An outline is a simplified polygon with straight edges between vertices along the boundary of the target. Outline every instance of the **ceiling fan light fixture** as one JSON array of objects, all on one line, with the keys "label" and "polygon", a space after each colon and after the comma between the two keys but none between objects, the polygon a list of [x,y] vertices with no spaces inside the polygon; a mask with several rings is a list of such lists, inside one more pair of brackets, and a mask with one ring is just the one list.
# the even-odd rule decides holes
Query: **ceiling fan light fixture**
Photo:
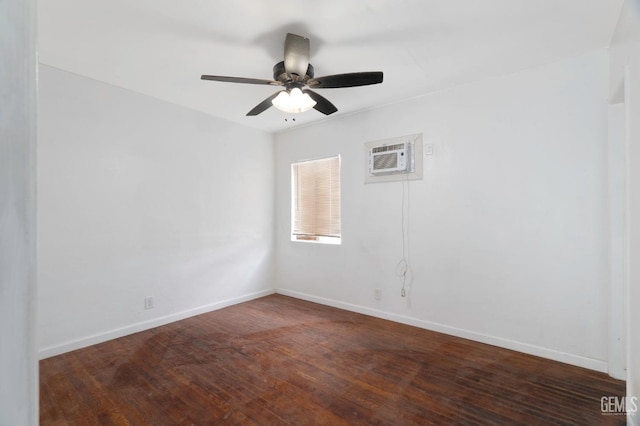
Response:
[{"label": "ceiling fan light fixture", "polygon": [[272,104],[278,109],[284,112],[295,114],[305,112],[313,108],[317,103],[307,93],[303,93],[301,89],[297,88],[294,88],[289,91],[283,90],[272,100]]}]

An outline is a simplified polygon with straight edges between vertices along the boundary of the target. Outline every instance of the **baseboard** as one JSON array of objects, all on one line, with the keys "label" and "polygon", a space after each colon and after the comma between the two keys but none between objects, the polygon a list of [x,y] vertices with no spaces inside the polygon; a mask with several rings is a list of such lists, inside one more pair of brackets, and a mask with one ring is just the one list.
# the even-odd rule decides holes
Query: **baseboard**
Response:
[{"label": "baseboard", "polygon": [[278,288],[276,293],[316,303],[392,321],[475,341],[557,361],[605,373],[608,369],[608,364],[604,361],[558,351],[525,343],[488,335],[402,315],[387,312],[368,307],[312,295],[291,290]]},{"label": "baseboard", "polygon": [[262,297],[275,293],[274,289],[269,289],[221,301],[180,312],[168,315],[116,329],[97,334],[41,349],[38,353],[39,359],[43,359],[117,338],[153,328],[198,315]]}]

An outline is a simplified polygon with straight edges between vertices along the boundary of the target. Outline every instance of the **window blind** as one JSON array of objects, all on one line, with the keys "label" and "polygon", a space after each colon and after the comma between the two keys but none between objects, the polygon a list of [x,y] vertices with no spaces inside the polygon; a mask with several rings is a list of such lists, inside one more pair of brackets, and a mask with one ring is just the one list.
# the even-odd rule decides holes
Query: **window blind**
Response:
[{"label": "window blind", "polygon": [[292,234],[299,237],[296,239],[316,239],[316,237],[340,237],[340,156],[322,159],[302,162],[292,164],[292,211],[293,215]]}]

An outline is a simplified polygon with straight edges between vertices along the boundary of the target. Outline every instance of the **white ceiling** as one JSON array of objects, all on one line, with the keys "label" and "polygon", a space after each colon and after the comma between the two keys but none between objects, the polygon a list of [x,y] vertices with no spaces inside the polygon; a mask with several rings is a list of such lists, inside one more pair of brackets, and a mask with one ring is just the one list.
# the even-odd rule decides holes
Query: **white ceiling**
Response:
[{"label": "white ceiling", "polygon": [[598,48],[608,46],[623,0],[238,0],[39,0],[39,55],[41,63],[266,131],[273,131],[328,118],[314,110],[292,117],[272,108],[256,117],[245,117],[246,112],[280,88],[206,81],[200,80],[200,74],[209,74],[271,79],[273,65],[282,60],[285,33],[291,32],[311,38],[311,60],[316,76],[359,71],[384,71],[384,84],[354,88],[317,90],[340,109],[334,116],[385,104],[458,84],[513,72]]}]

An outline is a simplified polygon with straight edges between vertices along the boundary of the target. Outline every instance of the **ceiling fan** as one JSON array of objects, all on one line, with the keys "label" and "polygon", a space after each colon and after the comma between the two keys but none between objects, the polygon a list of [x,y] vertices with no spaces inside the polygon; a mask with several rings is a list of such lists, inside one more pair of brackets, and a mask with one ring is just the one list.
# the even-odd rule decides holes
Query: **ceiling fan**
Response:
[{"label": "ceiling fan", "polygon": [[383,83],[383,72],[362,72],[338,74],[314,78],[314,67],[309,63],[310,53],[310,39],[294,34],[288,33],[285,38],[284,51],[284,60],[276,64],[273,68],[273,80],[207,75],[202,75],[200,79],[205,80],[238,83],[279,86],[283,86],[284,90],[278,91],[257,105],[245,115],[252,116],[260,114],[272,106],[289,113],[298,113],[307,111],[312,108],[326,115],[334,113],[338,110],[331,102],[311,89],[341,88],[361,86]]}]

